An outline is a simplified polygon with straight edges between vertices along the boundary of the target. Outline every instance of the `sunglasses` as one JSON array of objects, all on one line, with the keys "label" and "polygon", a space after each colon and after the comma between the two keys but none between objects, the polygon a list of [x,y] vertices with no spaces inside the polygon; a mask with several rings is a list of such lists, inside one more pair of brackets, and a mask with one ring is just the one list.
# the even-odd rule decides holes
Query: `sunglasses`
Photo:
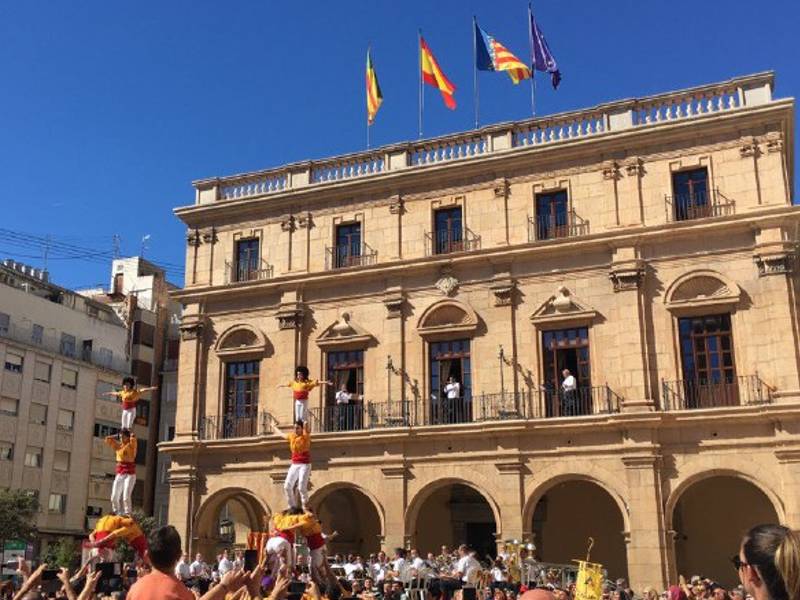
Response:
[{"label": "sunglasses", "polygon": [[749,566],[749,564],[741,560],[738,554],[736,555],[732,556],[731,561],[734,567],[738,572],[742,567]]}]

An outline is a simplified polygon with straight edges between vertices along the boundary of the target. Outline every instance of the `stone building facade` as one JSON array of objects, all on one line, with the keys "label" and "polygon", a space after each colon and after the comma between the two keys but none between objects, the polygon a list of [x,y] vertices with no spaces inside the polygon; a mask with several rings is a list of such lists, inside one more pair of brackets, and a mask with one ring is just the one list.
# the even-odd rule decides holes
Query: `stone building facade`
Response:
[{"label": "stone building facade", "polygon": [[[792,205],[794,100],[773,98],[773,74],[763,73],[701,87],[319,161],[195,182],[195,203],[175,211],[187,227],[186,287],[174,296],[183,303],[175,440],[159,446],[171,456],[169,517],[195,551],[237,543],[271,511],[282,509],[288,450],[273,428],[290,428],[292,401],[284,389],[297,363],[354,394],[347,408],[336,407],[331,390],[316,389],[310,398],[313,441],[312,501],[327,527],[342,532],[335,550],[366,552],[403,545],[426,551],[467,540],[484,552],[505,539],[531,540],[543,561],[563,563],[584,555],[588,536],[596,540],[592,556],[639,589],[701,571],[724,581],[742,529],[762,519],[800,526],[800,388],[796,255],[798,212]],[[448,399],[442,389],[451,375],[461,386],[457,398]],[[561,389],[565,367],[577,378],[576,390]]]}]

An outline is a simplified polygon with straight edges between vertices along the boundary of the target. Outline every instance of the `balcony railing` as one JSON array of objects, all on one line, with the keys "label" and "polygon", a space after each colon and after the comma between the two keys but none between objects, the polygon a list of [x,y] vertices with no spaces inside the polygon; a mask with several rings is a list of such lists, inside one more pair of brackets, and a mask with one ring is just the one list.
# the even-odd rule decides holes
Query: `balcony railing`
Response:
[{"label": "balcony railing", "polygon": [[432,232],[426,232],[426,256],[464,252],[480,249],[481,238],[466,227],[462,229],[439,230]]},{"label": "balcony railing", "polygon": [[312,408],[308,411],[310,427],[315,431],[326,432],[334,432],[360,430],[366,428],[367,423],[365,419],[365,406],[363,402],[353,402],[347,404],[328,406],[320,408]]},{"label": "balcony railing", "polygon": [[665,196],[665,208],[668,221],[684,221],[733,215],[735,211],[735,201],[728,198],[717,189],[713,189],[709,192],[694,192],[690,194],[671,196]]},{"label": "balcony railing", "polygon": [[273,432],[274,419],[269,412],[262,412],[244,416],[224,415],[208,415],[201,420],[199,431],[200,439],[205,440],[232,439],[266,435]]},{"label": "balcony railing", "polygon": [[257,265],[245,264],[238,264],[228,261],[225,262],[225,284],[249,281],[263,280],[272,278],[273,274],[273,266],[262,259]]},{"label": "balcony railing", "polygon": [[579,110],[538,118],[486,127],[479,130],[388,146],[377,149],[222,178],[211,178],[196,182],[196,204],[267,196],[305,187],[327,185],[409,169],[425,169],[435,165],[475,160],[495,154],[533,147],[551,147],[621,131],[658,126],[662,124],[690,120],[771,103],[772,73],[759,73],[726,81],[635,99],[628,99]]},{"label": "balcony railing", "polygon": [[365,243],[359,248],[354,249],[351,245],[346,245],[326,247],[326,270],[365,266],[374,264],[377,260],[377,252]]},{"label": "balcony railing", "polygon": [[684,380],[662,381],[662,410],[672,411],[752,405],[771,403],[774,390],[756,375],[744,375],[734,377],[726,381],[715,382],[696,380]]},{"label": "balcony railing", "polygon": [[130,363],[127,358],[117,355],[107,349],[91,349],[82,345],[82,340],[76,339],[74,344],[63,343],[53,330],[34,330],[32,326],[28,327],[11,322],[7,327],[0,328],[0,337],[31,345],[53,353],[59,354],[65,357],[121,373],[130,373]]},{"label": "balcony railing", "polygon": [[561,215],[542,215],[534,217],[528,217],[529,228],[528,235],[530,242],[562,238],[583,236],[589,234],[589,222],[576,215],[574,211],[569,211]]},{"label": "balcony railing", "polygon": [[622,398],[607,385],[579,387],[571,391],[544,389],[534,393],[531,408],[531,418],[549,418],[583,416],[598,414],[609,414],[619,412]]}]

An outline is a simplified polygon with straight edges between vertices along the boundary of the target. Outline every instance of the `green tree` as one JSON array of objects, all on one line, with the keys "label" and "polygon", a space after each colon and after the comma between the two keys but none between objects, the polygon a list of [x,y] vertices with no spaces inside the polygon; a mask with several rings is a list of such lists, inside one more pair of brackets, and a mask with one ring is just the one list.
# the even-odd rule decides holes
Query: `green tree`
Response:
[{"label": "green tree", "polygon": [[39,507],[38,499],[21,490],[0,490],[0,540],[13,539],[30,540],[36,536],[35,520]]},{"label": "green tree", "polygon": [[49,544],[42,558],[43,561],[52,566],[63,567],[73,570],[79,566],[81,554],[76,541],[72,538],[68,537],[60,537],[57,543]]},{"label": "green tree", "polygon": [[[145,537],[149,537],[150,533],[155,529],[157,524],[155,518],[151,516],[147,516],[139,509],[133,511],[133,517],[136,522],[144,533]],[[121,561],[126,562],[134,562],[136,554],[135,550],[128,544],[124,540],[120,540],[117,545],[117,552]]]}]

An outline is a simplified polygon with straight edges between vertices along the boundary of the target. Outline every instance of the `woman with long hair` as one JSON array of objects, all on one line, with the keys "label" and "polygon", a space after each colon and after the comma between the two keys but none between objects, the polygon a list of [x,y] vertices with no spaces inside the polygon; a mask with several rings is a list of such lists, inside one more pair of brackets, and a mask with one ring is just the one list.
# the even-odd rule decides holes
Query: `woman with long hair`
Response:
[{"label": "woman with long hair", "polygon": [[800,534],[784,526],[767,524],[754,527],[744,536],[739,552],[732,559],[746,592],[756,600],[800,600]]}]

